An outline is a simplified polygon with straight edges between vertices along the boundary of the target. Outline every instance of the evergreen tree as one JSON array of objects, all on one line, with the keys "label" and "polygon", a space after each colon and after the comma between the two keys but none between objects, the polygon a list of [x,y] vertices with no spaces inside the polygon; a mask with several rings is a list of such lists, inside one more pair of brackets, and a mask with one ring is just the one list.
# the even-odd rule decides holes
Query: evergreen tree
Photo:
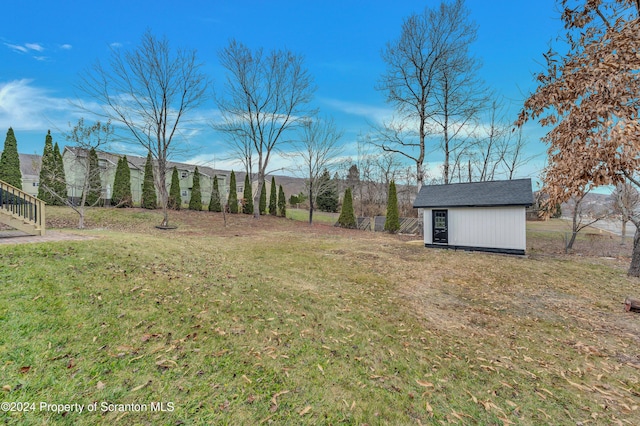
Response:
[{"label": "evergreen tree", "polygon": [[10,127],[7,133],[2,154],[0,157],[0,180],[19,189],[22,189],[22,178],[20,166],[20,162],[17,147],[17,142],[12,128]]},{"label": "evergreen tree", "polygon": [[392,180],[389,185],[387,207],[387,211],[385,223],[384,230],[392,233],[396,233],[400,228],[399,215],[397,197],[396,186],[394,181]]},{"label": "evergreen tree", "polygon": [[222,210],[220,194],[218,181],[217,176],[214,176],[213,181],[213,185],[212,192],[209,205],[208,210],[212,212],[221,212]]},{"label": "evergreen tree", "polygon": [[275,182],[275,178],[276,177],[272,176],[269,205],[269,214],[275,216],[277,215],[277,190]]},{"label": "evergreen tree", "polygon": [[329,171],[325,169],[319,180],[317,185],[320,190],[316,198],[316,206],[318,210],[326,212],[338,212],[339,198],[336,186],[335,180],[332,180],[330,176]]},{"label": "evergreen tree", "polygon": [[189,210],[193,210],[200,211],[202,210],[202,197],[200,185],[200,174],[197,166],[195,169],[193,176],[193,183],[191,192],[191,196],[189,204]]},{"label": "evergreen tree", "polygon": [[44,201],[49,205],[54,205],[54,201],[58,199],[50,192],[55,192],[55,188],[54,184],[55,180],[56,160],[54,155],[52,139],[50,131],[49,130],[45,138],[45,143],[43,153],[41,159],[41,166],[39,176],[38,198]]},{"label": "evergreen tree", "polygon": [[243,213],[248,214],[254,214],[254,209],[252,191],[251,183],[248,174],[246,174],[244,183],[243,202]]},{"label": "evergreen tree", "polygon": [[261,191],[259,205],[259,214],[261,215],[265,215],[267,206],[266,201],[266,183],[263,182],[263,184],[261,187]]},{"label": "evergreen tree", "polygon": [[345,191],[342,207],[340,215],[338,219],[338,225],[345,228],[356,228],[356,224],[357,224],[354,212],[351,188],[347,187]]},{"label": "evergreen tree", "polygon": [[54,191],[60,198],[56,197],[53,202],[54,205],[64,205],[64,203],[68,198],[66,178],[63,160],[59,147],[58,143],[56,142],[53,150],[54,154],[55,170],[53,178],[53,185]]},{"label": "evergreen tree", "polygon": [[282,185],[279,186],[278,199],[278,210],[279,216],[284,217],[286,217],[286,198]]},{"label": "evergreen tree", "polygon": [[236,179],[234,171],[231,171],[230,181],[229,196],[228,200],[229,206],[229,212],[234,214],[238,213],[238,207],[237,190]]},{"label": "evergreen tree", "polygon": [[168,201],[168,208],[176,210],[180,210],[182,205],[181,190],[180,186],[179,175],[176,167],[173,168]]},{"label": "evergreen tree", "polygon": [[114,180],[112,199],[112,204],[121,207],[130,207],[132,202],[132,196],[130,178],[130,171],[128,161],[125,155],[119,159]]},{"label": "evergreen tree", "polygon": [[100,174],[99,162],[96,150],[91,148],[88,155],[88,185],[85,189],[87,190],[85,206],[94,206],[99,204],[102,191],[102,186]]},{"label": "evergreen tree", "polygon": [[121,192],[122,187],[119,181],[123,178],[121,177],[122,171],[122,156],[118,160],[116,168],[111,196],[111,205],[118,205],[122,198],[122,190]]},{"label": "evergreen tree", "polygon": [[145,165],[142,192],[141,208],[149,209],[157,209],[157,197],[155,189],[154,177],[153,172],[153,161],[152,156],[149,150]]}]

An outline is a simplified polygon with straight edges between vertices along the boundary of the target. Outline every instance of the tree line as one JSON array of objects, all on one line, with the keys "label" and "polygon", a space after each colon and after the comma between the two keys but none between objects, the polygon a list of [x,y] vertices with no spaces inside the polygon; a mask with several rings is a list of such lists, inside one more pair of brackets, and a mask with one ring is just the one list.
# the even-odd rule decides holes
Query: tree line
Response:
[{"label": "tree line", "polygon": [[[335,169],[342,151],[342,133],[330,117],[322,117],[311,104],[317,88],[302,55],[285,49],[252,49],[234,38],[217,54],[226,76],[215,89],[194,49],[172,49],[167,39],[156,36],[148,29],[138,45],[128,50],[113,48],[107,60],[96,62],[81,73],[77,88],[95,102],[77,105],[86,112],[115,125],[120,137],[139,144],[152,157],[157,201],[163,210],[162,227],[169,224],[168,209],[176,203],[165,183],[170,172],[167,161],[185,146],[184,130],[187,117],[212,97],[221,117],[210,124],[212,129],[224,136],[234,158],[242,163],[246,173],[256,184],[256,190],[243,196],[248,209],[259,204],[266,178],[271,172],[270,163],[276,152],[288,152],[300,166],[298,171],[306,180],[310,224],[319,196],[323,197],[324,169]],[[415,161],[416,171],[405,175],[406,183],[416,183],[418,190],[425,177],[424,162],[429,143],[442,145],[445,158],[442,179],[448,184],[456,174],[462,180],[462,159],[471,155],[471,148],[461,148],[461,136],[486,108],[486,91],[477,79],[478,62],[469,54],[469,45],[474,41],[477,31],[462,0],[455,0],[410,16],[403,22],[400,39],[389,43],[381,58],[388,67],[378,87],[397,111],[397,119],[371,130],[365,138],[370,145],[381,149],[389,167],[406,166],[406,160]],[[468,179],[489,179],[494,177],[497,163],[517,164],[517,159],[507,160],[508,139],[499,139],[497,130],[483,146],[485,169],[479,176],[468,174]],[[381,211],[391,179],[388,170],[383,185],[352,188],[359,208],[364,213],[364,206],[376,204]],[[362,166],[363,182],[370,178]],[[260,209],[253,209],[255,218],[260,216]],[[85,139],[94,149],[97,144]],[[421,75],[418,80],[408,76]],[[413,140],[417,128],[417,143]]]},{"label": "tree line", "polygon": [[[212,129],[223,136],[234,160],[240,161],[254,185],[244,187],[256,189],[243,197],[247,205],[258,206],[273,157],[278,152],[288,153],[299,166],[297,172],[307,180],[306,196],[310,222],[322,191],[324,169],[336,169],[341,154],[343,133],[330,117],[323,117],[311,104],[317,88],[301,54],[285,49],[250,48],[234,38],[218,52],[218,61],[226,74],[215,90],[195,50],[171,48],[167,39],[157,37],[148,30],[138,45],[128,50],[114,48],[106,61],[97,61],[81,74],[78,89],[101,105],[99,111],[79,103],[88,112],[108,119],[125,131],[120,135],[137,143],[151,153],[156,174],[155,182],[164,216],[162,224],[167,226],[170,194],[164,183],[171,170],[167,169],[168,159],[184,146],[183,132],[186,117],[211,98],[220,113],[220,118],[211,122]],[[377,88],[383,92],[398,114],[395,119],[371,130],[363,139],[389,159],[388,165],[406,170],[407,160],[415,162],[415,171],[404,176],[407,184],[422,185],[426,177],[425,160],[428,151],[445,153],[441,177],[432,174],[431,179],[449,183],[458,180],[489,180],[499,175],[499,168],[512,177],[523,158],[523,138],[516,143],[498,123],[498,112],[488,129],[480,129],[481,115],[490,109],[488,91],[477,77],[479,62],[470,54],[469,47],[476,37],[477,26],[471,21],[463,0],[455,0],[410,16],[403,22],[400,38],[389,43],[382,56],[387,68]],[[364,188],[351,188],[360,207],[373,201],[363,201]],[[377,199],[385,199],[390,180],[387,176],[383,185],[378,186]],[[473,131],[477,135],[475,143],[466,143]],[[254,216],[259,218],[260,210],[254,208]],[[493,102],[494,111],[498,111],[497,103]]]},{"label": "tree line", "polygon": [[[386,67],[376,88],[381,91],[396,113],[393,118],[376,126],[362,139],[411,169],[410,177],[417,187],[434,180],[443,183],[513,177],[526,160],[526,138],[509,117],[502,117],[501,103],[478,77],[480,61],[471,54],[470,47],[477,37],[477,26],[471,19],[463,0],[450,0],[403,19],[399,37],[388,42],[381,55]],[[558,203],[602,185],[629,183],[639,188],[638,119],[639,56],[640,4],[637,0],[586,1],[582,0],[557,0],[564,26],[562,52],[551,48],[543,56],[547,68],[536,76],[537,88],[528,98],[515,124],[520,126],[533,119],[551,128],[543,140],[548,144],[548,166],[543,172],[546,214],[550,214]],[[341,133],[310,104],[317,89],[301,55],[285,49],[251,49],[238,40],[232,40],[217,55],[226,76],[212,97],[222,117],[210,125],[223,136],[248,174],[256,179],[257,189],[250,197],[255,207],[259,202],[272,157],[291,140],[298,141],[298,157],[308,180],[311,219],[317,196],[314,192],[325,168],[334,168],[339,151]],[[78,88],[101,106],[99,111],[83,105],[87,111],[114,122],[131,139],[150,151],[156,172],[155,183],[164,213],[163,226],[168,224],[169,194],[165,184],[168,158],[181,146],[185,118],[208,99],[212,85],[194,50],[172,50],[166,38],[158,38],[148,31],[139,45],[129,50],[113,49],[107,62],[97,62],[82,74]],[[635,238],[631,275],[640,275],[640,231]],[[440,169],[432,171],[424,165],[443,157]],[[637,215],[629,219],[640,225]]]},{"label": "tree line", "polygon": [[[84,207],[102,206],[107,199],[115,208],[133,207],[130,166],[126,154],[118,158],[111,195],[105,195],[98,155],[98,148],[107,144],[113,133],[113,128],[109,121],[103,124],[99,122],[87,126],[82,118],[65,137],[72,143],[75,157],[70,167],[80,169],[71,171],[80,178],[80,182],[74,182],[67,179],[62,155],[58,143],[54,144],[50,130],[46,134],[39,172],[37,197],[52,206],[67,206],[73,208],[79,215],[79,228],[84,228]],[[208,206],[203,205],[199,171],[197,165],[193,173],[191,195],[188,204],[188,210],[202,211],[203,207],[212,212],[221,212],[224,207],[228,213],[237,213],[254,214],[254,209],[251,197],[251,185],[248,174],[245,178],[244,197],[238,200],[235,173],[231,171],[229,202],[225,200],[220,190],[217,176],[213,176],[212,192]],[[22,174],[16,139],[13,128],[8,129],[0,161],[0,180],[22,190]],[[145,160],[140,207],[148,209],[158,208],[154,171],[154,162],[150,152]],[[281,184],[276,195],[275,176],[271,181],[272,190],[268,214],[285,217],[286,213],[286,198]],[[168,208],[179,211],[183,205],[177,166],[173,168],[172,178],[169,188]],[[259,202],[260,214],[267,214],[265,186]],[[69,196],[68,188],[78,185],[80,196],[74,198]]]}]

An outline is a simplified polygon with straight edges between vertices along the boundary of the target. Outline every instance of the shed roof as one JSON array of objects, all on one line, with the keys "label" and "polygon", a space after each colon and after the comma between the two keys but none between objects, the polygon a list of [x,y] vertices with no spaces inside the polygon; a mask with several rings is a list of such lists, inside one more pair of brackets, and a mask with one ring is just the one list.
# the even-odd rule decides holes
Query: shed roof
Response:
[{"label": "shed roof", "polygon": [[533,197],[531,179],[521,179],[451,184],[445,185],[425,185],[421,189],[413,204],[413,208],[475,207],[510,206],[529,206],[533,204]]}]

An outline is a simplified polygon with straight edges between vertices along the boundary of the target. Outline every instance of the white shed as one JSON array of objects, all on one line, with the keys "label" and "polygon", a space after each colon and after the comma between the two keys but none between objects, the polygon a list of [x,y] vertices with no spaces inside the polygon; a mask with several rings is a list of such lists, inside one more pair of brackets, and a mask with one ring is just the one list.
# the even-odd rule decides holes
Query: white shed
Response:
[{"label": "white shed", "polygon": [[515,180],[463,183],[443,185],[426,185],[422,187],[413,205],[414,208],[422,209],[424,217],[424,241],[426,247],[448,248],[525,255],[526,243],[526,207],[533,205],[533,197],[530,179],[517,179]]}]

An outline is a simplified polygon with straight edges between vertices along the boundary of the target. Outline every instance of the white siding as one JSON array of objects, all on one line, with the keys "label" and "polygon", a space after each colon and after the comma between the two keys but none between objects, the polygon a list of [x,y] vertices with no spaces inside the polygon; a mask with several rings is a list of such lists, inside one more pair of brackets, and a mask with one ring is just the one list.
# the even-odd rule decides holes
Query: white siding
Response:
[{"label": "white siding", "polygon": [[425,244],[431,244],[433,236],[432,227],[432,209],[423,209],[424,235],[424,240]]},{"label": "white siding", "polygon": [[[525,208],[521,206],[509,207],[461,208],[448,208],[448,244],[453,246],[524,250],[526,249],[526,225]],[[432,244],[432,209],[424,209],[424,234],[425,244]]]}]

